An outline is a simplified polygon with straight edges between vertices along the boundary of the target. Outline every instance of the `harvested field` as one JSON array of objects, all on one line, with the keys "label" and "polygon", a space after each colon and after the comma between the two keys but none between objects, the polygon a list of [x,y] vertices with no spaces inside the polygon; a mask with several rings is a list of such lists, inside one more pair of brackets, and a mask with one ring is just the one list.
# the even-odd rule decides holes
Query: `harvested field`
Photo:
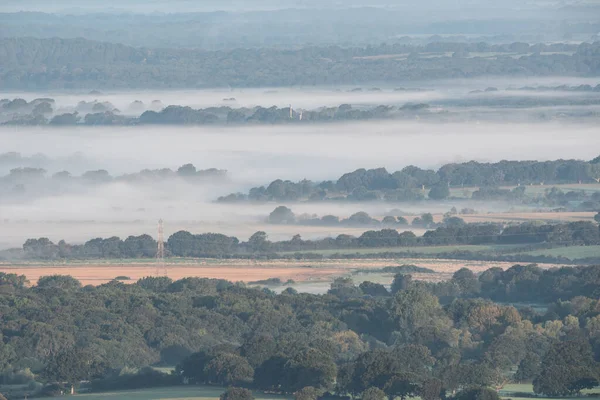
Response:
[{"label": "harvested field", "polygon": [[[500,262],[402,258],[394,260],[384,259],[359,259],[314,261],[290,260],[272,260],[266,261],[242,260],[190,259],[166,264],[168,276],[175,280],[187,277],[205,277],[247,282],[273,278],[279,278],[284,281],[291,279],[299,283],[329,282],[336,277],[347,275],[358,269],[378,268],[393,265],[413,264],[434,270],[438,274],[424,274],[423,279],[437,280],[447,279],[458,269],[466,267],[477,273],[492,267],[509,268],[514,263]],[[61,264],[52,264],[32,263],[16,264],[6,263],[0,264],[0,272],[23,274],[34,284],[41,277],[55,274],[70,275],[79,280],[85,285],[99,285],[112,280],[119,276],[128,276],[130,280],[124,282],[134,282],[142,277],[155,276],[157,271],[155,262],[124,262],[114,261],[101,263],[96,261]],[[159,276],[164,273],[159,270]]]},{"label": "harvested field", "polygon": [[507,212],[505,213],[493,213],[483,214],[461,215],[459,216],[468,223],[481,222],[517,222],[538,221],[542,221],[546,222],[551,221],[569,222],[580,221],[592,221],[595,214],[594,212]]}]

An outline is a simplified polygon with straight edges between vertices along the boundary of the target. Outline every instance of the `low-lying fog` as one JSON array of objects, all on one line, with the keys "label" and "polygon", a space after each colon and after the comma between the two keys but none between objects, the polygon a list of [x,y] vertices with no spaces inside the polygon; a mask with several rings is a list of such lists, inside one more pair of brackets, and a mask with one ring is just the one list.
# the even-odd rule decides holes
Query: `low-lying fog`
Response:
[{"label": "low-lying fog", "polygon": [[[391,172],[412,164],[424,168],[436,168],[449,162],[573,158],[589,160],[599,155],[600,141],[597,123],[551,122],[523,123],[506,110],[504,123],[482,118],[480,122],[440,123],[421,121],[392,121],[294,125],[252,125],[213,127],[138,126],[126,127],[0,127],[0,153],[19,152],[23,156],[0,160],[0,176],[6,175],[11,168],[30,166],[45,168],[48,176],[66,169],[76,177],[89,170],[105,169],[113,176],[138,172],[143,169],[177,168],[185,163],[193,163],[197,169],[219,168],[228,171],[228,179],[220,183],[191,184],[177,180],[151,186],[120,182],[61,191],[62,195],[20,197],[0,196],[0,248],[21,245],[26,238],[46,236],[55,241],[62,239],[77,243],[96,236],[122,236],[155,232],[157,218],[164,218],[166,235],[183,228],[195,232],[213,231],[234,235],[245,241],[254,231],[265,229],[274,240],[287,239],[297,232],[307,239],[347,233],[358,234],[365,229],[265,225],[264,218],[276,207],[275,203],[259,205],[245,204],[227,205],[214,203],[217,197],[234,192],[247,192],[250,187],[265,185],[278,178],[294,180],[334,180],[355,169],[384,167]],[[296,108],[314,108],[344,104],[398,104],[484,97],[525,95],[505,89],[518,87],[597,85],[599,80],[577,78],[513,79],[492,78],[463,81],[413,82],[400,86],[421,91],[383,89],[377,91],[366,85],[358,92],[351,88],[302,90],[298,89],[173,92],[145,92],[90,94],[46,93],[3,93],[2,97],[31,99],[51,96],[62,107],[96,99],[110,102],[125,112],[133,100],[142,100],[146,106],[158,98],[163,103],[205,107],[217,105],[244,106],[292,106]],[[335,215],[344,218],[358,211],[365,211],[379,218],[394,207],[407,213],[446,212],[455,204],[425,202],[417,205],[401,204],[355,204],[323,203],[288,204],[296,214]],[[506,210],[508,205],[487,204],[472,206],[481,212]],[[469,93],[494,86],[503,92]],[[482,114],[483,107],[467,105],[464,109]],[[553,95],[576,96],[557,90]],[[548,96],[544,93],[527,92],[532,96]]]},{"label": "low-lying fog", "polygon": [[[289,126],[188,127],[157,126],[96,128],[46,128],[38,127],[0,128],[0,140],[3,149],[28,155],[42,153],[49,157],[65,158],[79,151],[113,175],[136,172],[145,168],[173,168],[191,161],[198,169],[216,168],[229,170],[232,179],[242,190],[257,184],[264,184],[278,178],[297,180],[303,179],[318,180],[335,179],[344,173],[359,168],[385,167],[392,172],[408,165],[434,168],[446,163],[473,160],[484,161],[570,158],[591,159],[598,155],[600,140],[597,126],[553,123],[525,124],[506,123],[440,124],[393,121],[383,122]],[[79,174],[85,171],[72,169],[70,173]]]},{"label": "low-lying fog", "polygon": [[0,96],[4,98],[22,98],[28,101],[38,98],[50,97],[56,100],[55,113],[68,112],[81,101],[90,102],[109,102],[125,115],[138,115],[145,110],[157,108],[157,103],[151,104],[158,99],[163,106],[174,105],[189,106],[193,108],[228,106],[235,108],[260,106],[267,107],[273,106],[312,110],[320,107],[337,106],[344,104],[359,106],[391,105],[398,106],[408,103],[434,103],[442,101],[446,103],[451,101],[474,97],[473,91],[497,88],[500,92],[485,92],[477,96],[538,97],[586,96],[590,93],[568,92],[541,92],[509,90],[525,87],[545,87],[590,85],[595,86],[600,83],[599,78],[567,77],[513,78],[495,77],[486,77],[474,79],[427,81],[412,81],[390,87],[389,85],[381,86],[377,84],[342,87],[294,88],[220,89],[180,91],[78,92],[53,92],[47,93],[25,92],[5,92]]},{"label": "low-lying fog", "polygon": [[[192,185],[181,182],[151,186],[131,185],[121,182],[98,186],[82,192],[0,204],[0,247],[20,246],[26,238],[46,236],[55,241],[62,239],[78,242],[97,236],[122,236],[154,232],[157,218],[166,219],[166,235],[183,228],[195,232],[215,231],[237,236],[243,240],[259,229],[267,231],[272,239],[286,239],[299,232],[307,239],[346,233],[359,234],[366,229],[267,225],[262,221],[277,204],[250,205],[223,205],[212,202],[219,196],[265,184],[277,178],[289,179],[334,180],[344,173],[360,168],[386,167],[391,172],[412,164],[433,169],[447,162],[472,160],[484,161],[570,158],[591,159],[599,154],[600,142],[597,126],[551,123],[529,124],[438,124],[396,121],[396,122],[315,125],[303,126],[247,126],[231,128],[183,127],[53,128],[1,128],[0,135],[3,150],[19,152],[26,156],[41,152],[49,158],[48,175],[57,171],[51,161],[58,158],[62,169],[72,153],[83,152],[77,159],[89,160],[114,175],[137,172],[144,168],[172,168],[191,162],[199,169],[220,168],[228,170],[229,180],[223,184]],[[343,217],[362,210],[378,217],[395,207],[409,213],[449,210],[452,204],[422,203],[416,206],[401,204],[304,204],[289,205],[296,214],[337,215]],[[474,207],[481,211],[502,210],[508,206],[488,205]],[[69,171],[75,175],[83,173],[82,163],[75,163]]]}]

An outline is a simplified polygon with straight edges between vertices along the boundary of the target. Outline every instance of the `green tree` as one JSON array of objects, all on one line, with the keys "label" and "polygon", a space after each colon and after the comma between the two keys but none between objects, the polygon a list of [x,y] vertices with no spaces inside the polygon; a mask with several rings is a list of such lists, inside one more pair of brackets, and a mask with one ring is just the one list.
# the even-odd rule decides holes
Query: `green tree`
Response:
[{"label": "green tree", "polygon": [[220,400],[254,400],[254,397],[251,391],[245,388],[235,387],[229,387],[225,392],[220,395]]},{"label": "green tree", "polygon": [[472,271],[467,268],[462,268],[454,273],[451,281],[457,284],[461,291],[465,295],[473,295],[479,293],[480,289],[480,283],[476,275]]},{"label": "green tree", "polygon": [[254,252],[264,252],[268,251],[270,247],[267,234],[263,231],[256,232],[249,238],[247,243],[250,250]]},{"label": "green tree", "polygon": [[413,281],[412,279],[412,275],[400,273],[399,273],[394,276],[394,278],[391,287],[391,293],[394,294],[398,293],[400,291],[408,289],[411,285]]},{"label": "green tree", "polygon": [[245,383],[250,382],[255,372],[246,359],[237,355],[228,353],[223,353],[209,361],[204,368],[204,378],[210,383],[214,383],[222,385],[227,385]]},{"label": "green tree", "polygon": [[270,214],[268,218],[268,222],[272,224],[291,224],[295,223],[296,219],[295,215],[292,210],[287,207],[283,206],[279,206],[273,210]]},{"label": "green tree", "polygon": [[594,220],[599,223],[600,223],[600,212],[599,212],[594,216]]},{"label": "green tree", "polygon": [[428,195],[430,199],[437,200],[442,200],[448,198],[450,194],[450,191],[447,183],[441,182],[432,187],[429,192]]},{"label": "green tree", "polygon": [[307,386],[311,386],[321,390],[327,390],[332,387],[337,373],[337,367],[330,355],[326,353],[312,348],[308,348],[299,352],[293,357],[287,361],[284,367],[284,377],[282,387],[283,391],[294,392]]},{"label": "green tree", "polygon": [[443,395],[444,393],[443,385],[442,381],[436,378],[428,378],[421,384],[418,390],[418,394],[422,400],[438,400],[444,397]]},{"label": "green tree", "polygon": [[294,399],[297,400],[317,400],[321,393],[320,391],[315,388],[311,386],[307,386],[298,391],[294,393]]},{"label": "green tree", "polygon": [[489,388],[470,388],[460,391],[455,397],[456,400],[500,400],[500,397],[496,391]]},{"label": "green tree", "polygon": [[563,396],[576,394],[585,388],[592,388],[598,385],[598,366],[594,359],[592,349],[589,343],[583,339],[577,339],[564,342],[559,342],[553,345],[542,360],[542,365],[540,373],[533,381],[534,393],[543,394],[549,396]]},{"label": "green tree", "polygon": [[514,380],[521,382],[522,381],[529,381],[533,379],[539,375],[541,368],[541,359],[537,354],[533,353],[528,353],[520,362],[517,371],[514,376]]},{"label": "green tree", "polygon": [[68,348],[51,357],[48,361],[43,371],[42,375],[51,382],[65,382],[74,385],[83,380],[89,380],[102,377],[107,372],[107,367],[102,363],[95,360],[91,353],[77,348]]},{"label": "green tree", "polygon": [[370,387],[364,391],[361,396],[361,400],[385,400],[386,398],[386,393],[382,390],[376,387]]}]

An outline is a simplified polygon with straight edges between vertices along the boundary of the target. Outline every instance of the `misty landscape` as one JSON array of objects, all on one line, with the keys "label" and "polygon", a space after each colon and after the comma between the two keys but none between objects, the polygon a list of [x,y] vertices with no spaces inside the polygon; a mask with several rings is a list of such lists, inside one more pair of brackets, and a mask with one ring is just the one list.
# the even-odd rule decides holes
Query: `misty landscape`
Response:
[{"label": "misty landscape", "polygon": [[499,400],[600,398],[600,4],[591,0],[457,0],[384,0],[372,3],[361,0],[85,1],[4,0],[0,5],[0,400],[58,397],[125,400]]}]

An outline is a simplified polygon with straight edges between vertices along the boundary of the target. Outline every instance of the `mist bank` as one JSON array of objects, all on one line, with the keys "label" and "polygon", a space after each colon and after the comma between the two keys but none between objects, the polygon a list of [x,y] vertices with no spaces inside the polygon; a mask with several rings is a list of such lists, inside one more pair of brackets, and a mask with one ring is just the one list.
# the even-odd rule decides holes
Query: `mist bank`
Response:
[{"label": "mist bank", "polygon": [[[0,177],[0,203],[13,202],[24,203],[43,196],[59,196],[71,193],[83,194],[107,185],[155,186],[161,186],[165,189],[176,191],[177,186],[197,186],[214,187],[230,184],[226,171],[217,169],[197,170],[193,164],[185,164],[174,171],[168,168],[156,170],[143,170],[137,173],[126,174],[114,177],[106,170],[102,169],[84,172],[81,176],[75,176],[65,170],[55,173],[51,176],[47,176],[47,171],[41,168],[21,167],[11,169],[9,174]],[[11,153],[0,155],[0,160],[15,161],[20,157],[10,157]]]},{"label": "mist bank", "polygon": [[600,42],[576,45],[515,43],[503,45],[448,43],[438,42],[424,47],[396,44],[360,48],[322,47],[311,47],[294,50],[262,49],[258,50],[244,49],[217,51],[136,48],[117,44],[103,43],[79,39],[0,38],[0,89],[11,90],[132,88],[199,88],[224,87],[309,86],[342,84],[396,83],[408,80],[461,78],[491,75],[536,76],[566,75],[573,76],[599,76]]},{"label": "mist bank", "polygon": [[[317,124],[305,126],[178,127],[116,127],[112,128],[70,127],[55,129],[40,127],[0,127],[0,138],[4,149],[27,155],[41,153],[52,159],[66,160],[75,153],[113,174],[125,174],[147,169],[175,168],[188,161],[200,169],[213,168],[227,170],[241,189],[257,186],[282,178],[295,181],[309,178],[315,182],[337,179],[347,172],[361,168],[370,169],[384,166],[390,171],[398,171],[410,165],[425,169],[438,168],[443,165],[473,160],[480,162],[497,162],[501,160],[547,160],[568,159],[591,160],[598,156],[600,141],[595,125],[548,123],[529,124],[515,123],[463,123],[441,124],[422,122],[387,121],[378,123],[358,122],[351,124]],[[68,168],[68,161],[63,161],[55,173]]]}]

